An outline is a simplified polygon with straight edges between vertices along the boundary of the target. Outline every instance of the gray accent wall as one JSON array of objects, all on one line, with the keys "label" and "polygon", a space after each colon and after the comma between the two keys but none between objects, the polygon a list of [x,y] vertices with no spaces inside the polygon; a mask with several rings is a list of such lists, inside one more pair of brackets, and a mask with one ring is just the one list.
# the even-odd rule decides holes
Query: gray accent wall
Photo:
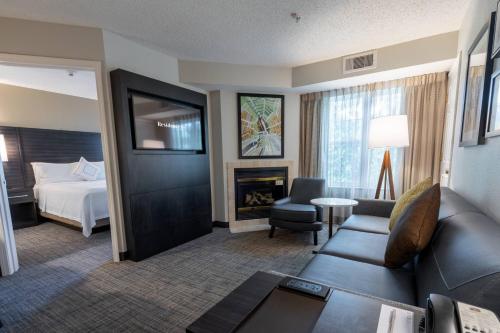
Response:
[{"label": "gray accent wall", "polygon": [[[491,12],[496,10],[497,0],[472,0],[459,32],[459,48],[458,52],[462,51],[462,59],[460,69],[459,97],[457,105],[454,148],[451,172],[451,187],[495,220],[500,223],[500,137],[494,137],[486,140],[486,145],[462,148],[458,146],[462,121],[463,102],[468,49],[482,27],[489,21]],[[500,60],[497,60],[497,67]]]}]

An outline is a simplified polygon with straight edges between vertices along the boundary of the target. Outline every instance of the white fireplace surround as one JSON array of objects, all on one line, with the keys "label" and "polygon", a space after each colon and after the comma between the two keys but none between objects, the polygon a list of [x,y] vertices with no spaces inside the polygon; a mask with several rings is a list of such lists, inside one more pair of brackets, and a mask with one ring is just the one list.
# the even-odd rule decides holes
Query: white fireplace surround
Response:
[{"label": "white fireplace surround", "polygon": [[245,220],[236,220],[235,207],[235,187],[234,170],[238,168],[257,168],[280,167],[284,167],[288,168],[288,193],[290,190],[293,179],[297,176],[294,175],[293,161],[287,160],[239,160],[241,161],[228,162],[226,163],[227,173],[227,205],[230,230],[232,233],[264,230],[269,229],[268,218]]}]

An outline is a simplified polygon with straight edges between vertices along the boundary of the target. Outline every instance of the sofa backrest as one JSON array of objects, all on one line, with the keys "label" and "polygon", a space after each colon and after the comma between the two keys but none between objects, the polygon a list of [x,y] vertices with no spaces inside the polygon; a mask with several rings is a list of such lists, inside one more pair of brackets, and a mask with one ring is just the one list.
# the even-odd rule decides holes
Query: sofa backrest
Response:
[{"label": "sofa backrest", "polygon": [[500,314],[500,225],[482,213],[455,192],[446,189],[442,198],[442,206],[440,210],[440,221],[429,246],[418,256],[415,269],[417,290],[418,306],[426,307],[426,299],[431,292],[446,295],[454,299],[490,309]]},{"label": "sofa backrest", "polygon": [[293,180],[292,187],[290,193],[291,202],[298,204],[310,204],[310,200],[317,198],[324,197],[325,187],[325,180],[320,178],[296,178]]},{"label": "sofa backrest", "polygon": [[441,202],[439,214],[439,219],[440,221],[450,217],[461,213],[470,212],[476,212],[481,213],[481,211],[474,206],[457,193],[450,189],[446,187],[441,187]]}]

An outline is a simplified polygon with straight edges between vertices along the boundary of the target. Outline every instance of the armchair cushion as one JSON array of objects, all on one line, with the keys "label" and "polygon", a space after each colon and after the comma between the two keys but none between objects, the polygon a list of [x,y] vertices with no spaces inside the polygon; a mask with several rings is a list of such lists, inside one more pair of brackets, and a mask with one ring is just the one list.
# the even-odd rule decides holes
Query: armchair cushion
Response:
[{"label": "armchair cushion", "polygon": [[324,196],[325,179],[316,178],[295,178],[293,181],[291,190],[290,192],[291,202],[295,204],[300,204],[309,205],[311,200],[315,198],[319,198]]},{"label": "armchair cushion", "polygon": [[271,209],[271,219],[275,219],[287,221],[302,222],[311,222],[311,223],[316,221],[316,207],[312,205],[285,203],[287,204],[275,205]]}]

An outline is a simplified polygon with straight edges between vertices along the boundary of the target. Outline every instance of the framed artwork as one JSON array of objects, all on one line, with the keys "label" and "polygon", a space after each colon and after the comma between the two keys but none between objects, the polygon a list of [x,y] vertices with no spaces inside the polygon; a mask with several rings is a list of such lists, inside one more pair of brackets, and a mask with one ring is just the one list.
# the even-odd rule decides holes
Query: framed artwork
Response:
[{"label": "framed artwork", "polygon": [[489,101],[488,116],[485,136],[487,137],[500,136],[500,70],[497,70],[492,76],[491,81],[490,96]]},{"label": "framed artwork", "polygon": [[483,27],[470,48],[468,54],[467,71],[465,85],[460,142],[460,147],[473,146],[484,143],[484,139],[489,96],[491,74],[493,66],[493,61],[490,56],[492,47],[493,32],[495,19],[495,15],[493,12],[490,23]]},{"label": "framed artwork", "polygon": [[[493,43],[493,49],[491,57],[494,58],[500,55],[500,22],[497,24],[495,24],[494,36]],[[500,7],[500,0],[497,3],[497,8],[495,16],[499,13]]]},{"label": "framed artwork", "polygon": [[284,95],[255,94],[247,93],[237,93],[238,105],[238,122],[239,144],[239,159],[284,158]]}]

